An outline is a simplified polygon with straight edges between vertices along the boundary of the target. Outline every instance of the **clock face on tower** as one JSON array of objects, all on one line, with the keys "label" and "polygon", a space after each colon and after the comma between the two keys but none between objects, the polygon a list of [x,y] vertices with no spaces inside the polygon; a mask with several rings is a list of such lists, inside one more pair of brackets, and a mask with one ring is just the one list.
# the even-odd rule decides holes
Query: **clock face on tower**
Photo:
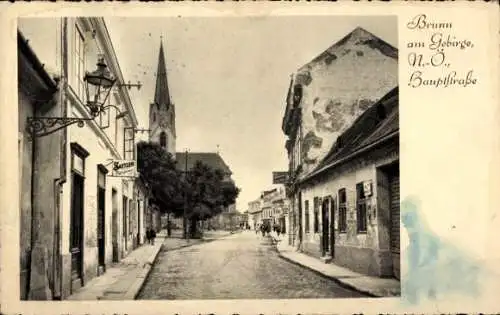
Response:
[{"label": "clock face on tower", "polygon": [[161,128],[166,128],[167,124],[167,122],[166,118],[162,117],[160,120],[159,125]]}]

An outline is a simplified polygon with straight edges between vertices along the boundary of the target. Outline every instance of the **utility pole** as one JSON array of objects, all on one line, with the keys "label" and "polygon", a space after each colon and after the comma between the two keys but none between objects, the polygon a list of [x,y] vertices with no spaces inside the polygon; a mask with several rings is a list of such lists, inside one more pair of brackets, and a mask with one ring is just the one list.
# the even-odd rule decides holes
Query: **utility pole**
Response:
[{"label": "utility pole", "polygon": [[[188,233],[187,220],[187,194],[187,189],[188,187],[186,186],[186,190],[184,193],[184,200],[183,219],[183,229],[184,237],[185,239],[189,239]],[[185,153],[185,165],[184,176],[185,182],[187,186],[187,165],[188,155],[188,151],[186,148]]]}]

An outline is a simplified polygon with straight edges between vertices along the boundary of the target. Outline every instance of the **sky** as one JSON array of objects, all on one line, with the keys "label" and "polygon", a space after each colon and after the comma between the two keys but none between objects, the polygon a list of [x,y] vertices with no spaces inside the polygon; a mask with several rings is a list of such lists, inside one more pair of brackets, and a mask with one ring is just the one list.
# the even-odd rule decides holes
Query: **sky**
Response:
[{"label": "sky", "polygon": [[290,81],[290,75],[359,25],[397,48],[396,17],[312,16],[270,17],[171,17],[161,18],[109,17],[105,19],[125,81],[143,82],[141,90],[133,88],[130,92],[140,128],[147,128],[149,104],[154,100],[155,77],[161,37],[164,45],[170,93],[176,108],[176,151],[207,152],[219,152],[232,171],[234,180],[241,191],[237,201],[237,210],[242,212],[248,209],[248,202],[259,197],[261,191],[275,187],[272,183],[272,171],[287,171],[288,163],[285,145],[286,138],[281,129],[281,123],[286,104],[285,99]]}]

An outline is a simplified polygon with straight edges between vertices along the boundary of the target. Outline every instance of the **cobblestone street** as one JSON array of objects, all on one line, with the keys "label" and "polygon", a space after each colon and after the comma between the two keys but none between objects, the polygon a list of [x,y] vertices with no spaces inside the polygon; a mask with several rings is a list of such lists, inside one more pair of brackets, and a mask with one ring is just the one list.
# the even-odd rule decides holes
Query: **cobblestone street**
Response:
[{"label": "cobblestone street", "polygon": [[261,236],[249,231],[245,231],[215,241],[171,251],[162,251],[159,255],[155,264],[140,294],[137,299],[257,299],[363,297],[360,293],[343,288],[332,281],[324,278],[311,271],[281,259],[272,246],[263,241]]}]

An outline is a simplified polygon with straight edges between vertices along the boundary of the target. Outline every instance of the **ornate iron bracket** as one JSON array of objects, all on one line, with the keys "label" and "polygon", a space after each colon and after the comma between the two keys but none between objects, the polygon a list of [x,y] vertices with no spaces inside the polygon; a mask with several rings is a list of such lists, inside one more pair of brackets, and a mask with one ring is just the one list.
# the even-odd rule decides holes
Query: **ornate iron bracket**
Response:
[{"label": "ornate iron bracket", "polygon": [[137,83],[132,83],[129,81],[128,83],[124,83],[116,84],[117,87],[126,87],[130,90],[133,87],[137,87],[137,88],[139,91],[142,86],[142,84],[139,80]]},{"label": "ornate iron bracket", "polygon": [[94,120],[94,118],[84,118],[62,117],[29,117],[27,120],[27,129],[31,138],[32,139],[36,137],[42,137],[53,133],[59,130],[67,127],[74,124],[81,128],[84,126],[84,122],[87,121]]}]

